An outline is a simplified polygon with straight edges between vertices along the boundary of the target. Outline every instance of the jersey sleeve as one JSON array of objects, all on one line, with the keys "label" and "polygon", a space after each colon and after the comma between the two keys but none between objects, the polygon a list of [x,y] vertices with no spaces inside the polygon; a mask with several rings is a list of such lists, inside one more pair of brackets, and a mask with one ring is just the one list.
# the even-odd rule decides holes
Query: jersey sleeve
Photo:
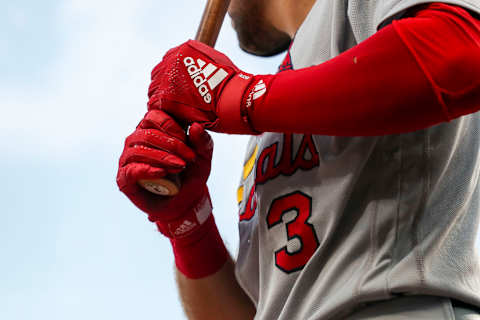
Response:
[{"label": "jersey sleeve", "polygon": [[394,20],[404,17],[408,10],[416,6],[423,4],[433,3],[435,2],[459,6],[473,12],[480,12],[480,2],[473,0],[444,0],[440,1],[430,0],[380,0],[375,2],[375,7],[373,10],[373,19],[372,21],[376,31],[389,24]]},{"label": "jersey sleeve", "polygon": [[[404,17],[409,9],[422,4],[439,2],[434,0],[371,0],[367,1],[363,0],[349,0],[347,13],[353,32],[358,43],[362,42],[379,30],[388,25],[393,21]],[[459,6],[468,10],[473,13],[480,13],[480,4],[478,0],[441,0],[442,3]]]}]

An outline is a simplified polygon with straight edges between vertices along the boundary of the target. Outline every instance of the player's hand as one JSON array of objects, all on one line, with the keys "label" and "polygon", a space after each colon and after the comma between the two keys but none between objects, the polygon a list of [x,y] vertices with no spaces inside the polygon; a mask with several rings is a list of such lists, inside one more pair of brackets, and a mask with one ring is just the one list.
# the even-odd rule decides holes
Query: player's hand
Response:
[{"label": "player's hand", "polygon": [[[150,221],[155,222],[162,233],[171,238],[182,238],[192,233],[207,220],[211,213],[211,204],[206,182],[210,173],[213,143],[209,135],[199,123],[194,123],[190,128],[188,139],[182,128],[169,116],[160,110],[152,110],[147,113],[134,132],[126,139],[124,150],[120,158],[117,179],[117,183],[120,189],[136,206],[147,214]],[[154,194],[139,186],[138,181],[142,179],[152,180],[164,177],[169,174],[178,174],[182,175],[182,185],[178,194],[174,197],[165,197]]]},{"label": "player's hand", "polygon": [[188,124],[195,122],[201,123],[207,128],[217,132],[245,134],[259,134],[251,125],[248,116],[249,110],[253,105],[253,101],[262,97],[266,91],[266,87],[272,76],[256,76],[241,71],[223,54],[197,41],[190,40],[183,44],[170,50],[152,72],[152,80],[149,90],[149,110],[160,109],[172,115],[177,119]]}]

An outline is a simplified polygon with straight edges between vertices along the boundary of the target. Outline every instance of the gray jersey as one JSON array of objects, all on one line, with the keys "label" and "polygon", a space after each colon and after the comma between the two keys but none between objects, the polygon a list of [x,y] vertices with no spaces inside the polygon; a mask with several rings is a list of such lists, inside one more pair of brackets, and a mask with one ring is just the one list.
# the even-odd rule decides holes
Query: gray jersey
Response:
[{"label": "gray jersey", "polygon": [[[349,312],[367,302],[389,299],[399,295],[423,294],[451,297],[480,306],[480,284],[479,233],[480,115],[476,113],[420,131],[405,134],[374,137],[338,137],[314,135],[265,133],[250,140],[239,190],[240,230],[240,245],[236,268],[237,276],[241,285],[257,306],[257,319],[342,319]],[[293,68],[302,68],[324,62],[371,36],[379,28],[402,14],[407,7],[430,1],[410,0],[318,0],[299,30],[290,51]],[[454,0],[442,2],[457,4],[480,13],[479,0]]]}]

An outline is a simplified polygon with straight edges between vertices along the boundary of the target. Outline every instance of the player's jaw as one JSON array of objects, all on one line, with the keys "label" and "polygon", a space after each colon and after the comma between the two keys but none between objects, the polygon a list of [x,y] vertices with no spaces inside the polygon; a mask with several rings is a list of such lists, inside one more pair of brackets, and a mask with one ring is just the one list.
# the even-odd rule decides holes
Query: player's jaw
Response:
[{"label": "player's jaw", "polygon": [[286,33],[278,29],[265,19],[265,12],[268,1],[252,0],[232,0],[229,9],[229,14],[232,19],[232,24],[237,34],[241,49],[251,54],[259,56],[271,56],[287,50],[291,40],[290,36]]}]

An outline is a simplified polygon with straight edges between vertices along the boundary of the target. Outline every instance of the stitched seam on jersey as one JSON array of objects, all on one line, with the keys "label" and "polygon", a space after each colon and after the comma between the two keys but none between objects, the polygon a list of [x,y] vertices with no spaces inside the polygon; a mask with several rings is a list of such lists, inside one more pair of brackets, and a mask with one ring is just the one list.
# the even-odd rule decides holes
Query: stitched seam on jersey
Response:
[{"label": "stitched seam on jersey", "polygon": [[396,261],[395,256],[398,241],[399,229],[399,222],[400,218],[399,218],[401,210],[402,190],[402,186],[404,170],[403,153],[403,136],[400,137],[399,154],[400,163],[399,166],[398,186],[397,203],[397,210],[395,220],[395,236],[393,245],[392,250],[390,253],[391,257],[389,270],[386,277],[386,288],[388,293],[392,294],[391,286],[389,281],[391,277],[391,274],[393,270],[393,266]]},{"label": "stitched seam on jersey", "polygon": [[[428,195],[430,195],[431,185],[431,180],[430,157],[431,159],[430,152],[430,131],[426,130],[425,131],[424,144],[424,148],[425,166],[423,184],[424,182],[424,193],[422,201],[423,205],[423,210],[421,215],[423,216],[425,213],[426,206]],[[425,282],[425,261],[424,257],[423,252],[420,252],[421,256],[421,266],[422,278]]]},{"label": "stitched seam on jersey", "polygon": [[[425,146],[424,150],[425,154],[425,160],[426,166],[425,164],[424,179],[424,187],[425,191],[423,201],[422,201],[424,209],[422,213],[422,217],[423,216],[425,212],[428,195],[432,194],[431,193],[431,173],[430,162],[431,158],[430,151],[431,150],[430,143],[430,132],[429,130],[425,130],[425,138],[424,140]],[[422,273],[423,271],[422,277],[425,282],[425,260],[422,254]]]},{"label": "stitched seam on jersey", "polygon": [[421,70],[423,75],[425,76],[440,104],[445,117],[449,121],[453,119],[450,114],[448,108],[445,103],[442,96],[442,92],[441,88],[437,86],[431,75],[425,66],[420,60],[418,56],[410,45],[406,39],[405,35],[401,32],[399,26],[398,27],[399,21],[393,21],[392,26],[396,33],[399,37],[402,43],[406,46],[407,50],[412,56],[414,60]]},{"label": "stitched seam on jersey", "polygon": [[[370,229],[369,240],[370,244],[368,253],[368,257],[363,268],[365,272],[363,277],[361,277],[355,287],[354,291],[353,300],[358,304],[362,302],[359,298],[360,296],[361,285],[363,285],[364,281],[368,274],[368,271],[371,270],[371,266],[372,266],[376,250],[375,233],[376,222],[378,214],[378,198],[375,202],[375,207],[372,214],[371,218],[368,220],[370,221],[369,225]],[[375,160],[378,164],[378,155]]]},{"label": "stitched seam on jersey", "polygon": [[423,234],[421,233],[420,222],[421,218],[425,212],[427,196],[430,188],[429,184],[430,182],[429,175],[430,177],[428,162],[430,158],[429,155],[429,137],[427,131],[423,131],[424,136],[423,139],[422,157],[422,161],[425,165],[423,172],[427,172],[421,177],[421,183],[423,183],[421,202],[421,209],[414,219],[413,224],[413,231],[415,250],[415,260],[420,282],[419,285],[422,286],[425,282],[425,268],[424,255],[419,244],[420,243],[419,239],[423,239]]}]

